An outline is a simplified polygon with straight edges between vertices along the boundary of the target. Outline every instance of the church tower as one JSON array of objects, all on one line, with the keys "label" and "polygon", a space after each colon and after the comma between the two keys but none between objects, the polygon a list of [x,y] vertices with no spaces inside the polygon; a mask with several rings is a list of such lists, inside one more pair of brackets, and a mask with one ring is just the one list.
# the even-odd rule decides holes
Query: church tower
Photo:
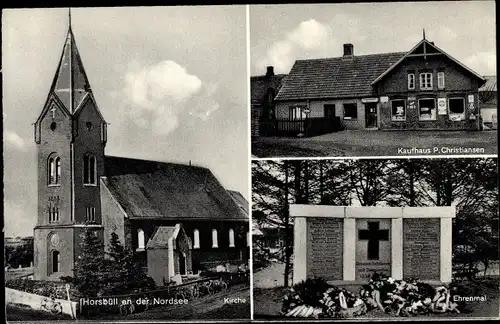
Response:
[{"label": "church tower", "polygon": [[87,229],[102,238],[102,229],[99,180],[104,172],[104,151],[106,143],[106,123],[97,106],[77,48],[71,26],[71,13],[69,19],[69,26],[60,61],[46,101],[41,113],[35,123],[34,134],[37,150],[38,186],[38,215],[37,224],[34,230],[34,279],[57,280],[62,276],[69,276],[73,274],[74,263],[78,258],[83,233]]}]

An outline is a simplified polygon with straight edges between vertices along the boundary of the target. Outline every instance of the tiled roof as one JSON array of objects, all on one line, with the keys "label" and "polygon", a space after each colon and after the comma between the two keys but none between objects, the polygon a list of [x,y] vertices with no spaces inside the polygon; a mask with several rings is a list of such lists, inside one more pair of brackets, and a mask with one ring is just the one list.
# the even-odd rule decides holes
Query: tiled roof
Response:
[{"label": "tiled roof", "polygon": [[244,210],[247,215],[248,213],[248,202],[243,196],[240,192],[232,190],[228,190],[229,193],[238,205]]},{"label": "tiled roof", "polygon": [[83,100],[86,94],[91,93],[90,85],[82,63],[82,62],[71,28],[69,28],[63,50],[57,70],[51,89],[60,99],[70,113],[74,113]]},{"label": "tiled roof", "polygon": [[252,103],[256,103],[258,104],[262,102],[263,98],[267,93],[269,87],[274,88],[277,94],[283,83],[283,81],[286,76],[285,74],[277,74],[279,75],[265,76],[267,75],[257,76],[251,76],[251,99]]},{"label": "tiled roof", "polygon": [[494,76],[484,76],[485,80],[486,78],[486,82],[480,89],[479,87],[479,91],[497,91],[497,79],[496,75]]},{"label": "tiled roof", "polygon": [[148,240],[147,247],[148,249],[161,248],[168,248],[168,241],[171,237],[172,239],[176,229],[176,227],[174,226],[160,226],[155,229],[155,231],[149,241]]},{"label": "tiled roof", "polygon": [[157,218],[177,220],[240,220],[249,221],[247,217],[228,192],[218,181],[209,169],[197,166],[106,156],[105,161],[105,172],[106,176],[103,180],[113,195],[130,218]]},{"label": "tiled roof", "polygon": [[373,89],[369,84],[406,54],[402,52],[400,53],[390,53],[366,55],[355,56],[351,58],[342,58],[344,57],[302,60],[297,60],[293,66],[275,100],[296,100],[330,98],[342,98],[366,96],[370,96],[374,95]]}]

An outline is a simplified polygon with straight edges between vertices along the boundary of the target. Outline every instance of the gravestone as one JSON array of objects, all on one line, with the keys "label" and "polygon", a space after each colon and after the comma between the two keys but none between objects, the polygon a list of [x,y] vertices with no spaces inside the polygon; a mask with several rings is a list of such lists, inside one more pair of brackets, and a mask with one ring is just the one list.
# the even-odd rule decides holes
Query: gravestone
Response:
[{"label": "gravestone", "polygon": [[452,220],[456,213],[454,207],[347,207],[316,205],[290,205],[290,216],[294,218],[294,255],[293,282],[297,283],[308,278],[321,277],[331,281],[355,281],[366,282],[374,272],[383,273],[397,279],[412,277],[430,282],[446,283],[451,281],[452,269]]}]

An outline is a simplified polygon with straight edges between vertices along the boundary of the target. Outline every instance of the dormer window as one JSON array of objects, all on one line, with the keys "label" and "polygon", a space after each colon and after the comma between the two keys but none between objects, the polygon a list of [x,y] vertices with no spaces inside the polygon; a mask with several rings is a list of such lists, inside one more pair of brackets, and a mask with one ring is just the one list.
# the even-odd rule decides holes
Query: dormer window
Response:
[{"label": "dormer window", "polygon": [[89,153],[86,153],[84,157],[84,175],[83,173],[84,181],[84,185],[96,185],[96,161],[95,156]]},{"label": "dormer window", "polygon": [[60,185],[61,171],[61,161],[60,157],[55,154],[53,154],[49,157],[48,162],[48,166],[47,170],[48,174],[48,185],[52,186],[59,185]]}]

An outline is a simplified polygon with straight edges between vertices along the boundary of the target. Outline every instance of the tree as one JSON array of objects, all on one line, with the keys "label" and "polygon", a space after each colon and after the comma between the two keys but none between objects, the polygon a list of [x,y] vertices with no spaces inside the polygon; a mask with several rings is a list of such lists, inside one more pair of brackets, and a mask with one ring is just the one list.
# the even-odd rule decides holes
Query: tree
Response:
[{"label": "tree", "polygon": [[62,280],[73,284],[80,294],[85,297],[93,297],[102,295],[108,286],[109,270],[107,266],[108,265],[104,257],[104,247],[102,241],[93,231],[86,229],[82,235],[82,241],[80,245],[81,249],[73,270],[73,277],[61,277]]},{"label": "tree", "polygon": [[135,290],[150,289],[154,289],[155,285],[154,280],[146,275],[137,259],[135,254],[132,249],[123,247],[117,234],[112,231],[110,241],[106,255],[109,257],[106,259],[107,265],[106,277],[107,289],[107,293],[115,294],[128,293]]}]

